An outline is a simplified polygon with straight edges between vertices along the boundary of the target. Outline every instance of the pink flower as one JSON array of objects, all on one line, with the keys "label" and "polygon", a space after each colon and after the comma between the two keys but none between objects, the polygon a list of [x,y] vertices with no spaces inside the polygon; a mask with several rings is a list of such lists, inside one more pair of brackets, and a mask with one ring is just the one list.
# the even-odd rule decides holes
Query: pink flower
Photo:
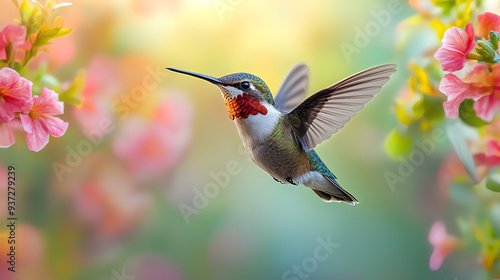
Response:
[{"label": "pink flower", "polygon": [[0,33],[0,59],[7,59],[6,52],[6,47],[10,42],[14,51],[18,49],[21,50],[18,55],[22,58],[24,56],[24,52],[22,50],[26,50],[30,48],[30,43],[26,39],[26,30],[24,26],[16,25],[7,25]]},{"label": "pink flower", "polygon": [[58,94],[44,87],[40,96],[34,96],[29,105],[32,105],[30,110],[26,113],[23,112],[20,116],[22,125],[25,131],[25,135],[29,149],[33,151],[39,151],[46,146],[49,140],[49,134],[55,137],[59,137],[65,134],[69,124],[57,117],[52,117],[55,115],[63,114],[64,108],[63,102],[58,101]]},{"label": "pink flower", "polygon": [[139,180],[146,180],[164,173],[176,164],[183,154],[189,143],[191,131],[191,120],[192,110],[189,102],[179,97],[173,98],[171,97],[156,109],[153,118],[151,122],[137,118],[132,118],[127,121],[116,138],[113,144],[113,148],[117,156],[124,161],[129,171]]},{"label": "pink flower", "polygon": [[112,238],[134,228],[137,223],[141,221],[151,202],[151,198],[150,194],[138,188],[129,178],[125,172],[111,165],[109,166],[100,166],[101,172],[94,172],[90,174],[91,178],[84,182],[81,186],[74,194],[74,205],[78,218],[82,220],[85,225],[89,226],[96,235],[97,238]]},{"label": "pink flower", "polygon": [[459,246],[460,244],[459,240],[456,238],[447,234],[445,226],[441,221],[436,221],[432,226],[429,233],[429,242],[434,246],[434,250],[430,258],[430,269],[435,271],[439,268],[448,254]]},{"label": "pink flower", "polygon": [[9,121],[13,119],[17,113],[22,111],[31,98],[31,94],[32,82],[22,77],[13,69],[5,67],[5,68],[0,69],[0,121]]},{"label": "pink flower", "polygon": [[8,122],[4,122],[0,121],[0,148],[5,148],[9,147],[13,144],[15,143],[11,129]]},{"label": "pink flower", "polygon": [[72,111],[75,118],[80,124],[85,132],[87,132],[100,127],[102,121],[106,119],[113,119],[113,106],[110,105],[114,97],[122,91],[123,83],[120,78],[120,66],[116,61],[104,56],[96,56],[90,61],[85,74],[85,85],[81,93],[82,101],[81,106],[77,107]]},{"label": "pink flower", "polygon": [[457,71],[463,68],[463,64],[465,63],[467,54],[469,54],[473,49],[475,45],[474,36],[474,29],[471,22],[467,25],[465,30],[455,27],[449,28],[445,33],[442,42],[443,42],[443,46],[439,48],[434,57],[441,62],[443,72],[444,71],[448,71],[450,72]]},{"label": "pink flower", "polygon": [[487,12],[487,13],[482,14],[478,15],[478,24],[476,32],[476,36],[485,38],[489,38],[489,32],[491,31],[495,31],[500,32],[500,16],[497,15],[492,13]]},{"label": "pink flower", "polygon": [[471,99],[475,100],[473,108],[478,117],[486,121],[491,121],[494,115],[495,109],[500,107],[500,65],[496,64],[492,66],[492,71],[490,72],[485,64],[478,63],[467,75],[462,81],[453,74],[446,74],[440,82],[439,90],[448,97],[447,101],[443,103],[444,110],[448,118],[456,118],[459,113],[459,106],[464,99]]},{"label": "pink flower", "polygon": [[492,140],[487,143],[487,153],[482,152],[474,155],[474,158],[477,164],[480,174],[482,174],[482,177],[485,177],[490,169],[496,166],[500,166],[500,142],[498,141]]}]

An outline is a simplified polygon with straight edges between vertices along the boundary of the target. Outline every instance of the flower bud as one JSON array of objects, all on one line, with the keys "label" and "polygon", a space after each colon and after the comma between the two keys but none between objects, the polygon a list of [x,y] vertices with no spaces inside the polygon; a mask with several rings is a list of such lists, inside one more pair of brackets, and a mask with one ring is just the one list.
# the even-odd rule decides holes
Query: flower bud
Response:
[{"label": "flower bud", "polygon": [[483,56],[485,62],[491,62],[496,56],[497,55],[495,51],[491,42],[483,39],[477,41],[476,52],[482,56]]},{"label": "flower bud", "polygon": [[494,31],[490,31],[489,36],[489,38],[494,49],[497,50],[498,50],[498,42],[500,39],[500,34],[498,32]]}]

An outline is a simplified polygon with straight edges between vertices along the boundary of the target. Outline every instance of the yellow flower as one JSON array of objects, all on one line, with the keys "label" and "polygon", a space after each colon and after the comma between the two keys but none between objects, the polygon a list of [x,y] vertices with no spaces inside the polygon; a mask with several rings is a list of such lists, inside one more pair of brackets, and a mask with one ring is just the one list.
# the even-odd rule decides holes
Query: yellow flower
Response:
[{"label": "yellow flower", "polygon": [[431,96],[432,96],[436,95],[437,91],[436,90],[431,84],[429,77],[426,71],[425,70],[414,63],[412,63],[409,67],[413,66],[414,77],[410,77],[409,81],[410,87],[412,90],[416,91],[417,89],[424,94]]},{"label": "yellow flower", "polygon": [[437,32],[437,33],[439,40],[442,40],[444,36],[445,31],[452,27],[454,25],[452,24],[443,24],[439,18],[437,18],[431,22],[431,27],[435,29]]},{"label": "yellow flower", "polygon": [[421,118],[423,114],[423,110],[414,110],[418,109],[418,105],[422,98],[413,91],[414,90],[403,89],[400,95],[396,99],[396,112],[398,119],[402,124],[409,125],[415,121]]}]

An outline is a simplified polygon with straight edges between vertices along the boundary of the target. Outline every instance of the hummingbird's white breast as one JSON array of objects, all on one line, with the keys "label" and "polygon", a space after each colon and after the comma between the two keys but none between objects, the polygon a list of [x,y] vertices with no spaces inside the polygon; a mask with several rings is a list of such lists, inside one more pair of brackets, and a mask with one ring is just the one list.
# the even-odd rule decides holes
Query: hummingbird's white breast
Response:
[{"label": "hummingbird's white breast", "polygon": [[272,134],[282,115],[283,114],[273,106],[269,104],[262,104],[268,111],[267,115],[260,114],[254,115],[250,115],[245,119],[235,118],[234,121],[241,139],[248,153],[250,154],[252,149],[256,146],[268,140],[269,136]]},{"label": "hummingbird's white breast", "polygon": [[[249,151],[257,145],[267,140],[268,138],[274,130],[282,115],[283,114],[273,106],[266,102],[261,105],[267,109],[267,113],[263,114],[259,113],[255,115],[250,115],[245,118],[234,118],[233,120],[236,126],[241,139],[248,153]],[[245,93],[241,90],[230,86],[224,86],[226,92],[221,92],[224,98],[229,98],[224,94],[228,94],[230,98],[236,98]],[[255,88],[253,84],[250,84],[250,89],[254,90]]]}]

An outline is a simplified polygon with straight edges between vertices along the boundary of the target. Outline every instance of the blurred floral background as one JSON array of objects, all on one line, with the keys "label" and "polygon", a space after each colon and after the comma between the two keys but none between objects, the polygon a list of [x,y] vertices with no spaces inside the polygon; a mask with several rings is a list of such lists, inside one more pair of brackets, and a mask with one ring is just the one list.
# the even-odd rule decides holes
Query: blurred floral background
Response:
[{"label": "blurred floral background", "polygon": [[[81,1],[73,2],[1,0],[0,25],[0,180],[0,279],[169,279],[469,279],[491,279],[500,278],[500,182],[497,167],[500,163],[498,105],[498,41],[500,5],[496,0],[324,1],[167,0]],[[278,184],[250,161],[228,116],[218,89],[205,82],[168,72],[166,66],[217,76],[243,71],[260,76],[275,93],[288,70],[298,62],[307,63],[310,68],[310,94],[363,69],[385,63],[398,63],[398,72],[376,97],[338,133],[315,149],[343,186],[361,202],[356,206],[323,203],[309,189]],[[9,271],[11,230],[8,226],[11,210],[15,211],[15,272]],[[8,187],[15,187],[15,209],[8,208]],[[15,174],[15,186],[9,185],[10,178]]]}]

